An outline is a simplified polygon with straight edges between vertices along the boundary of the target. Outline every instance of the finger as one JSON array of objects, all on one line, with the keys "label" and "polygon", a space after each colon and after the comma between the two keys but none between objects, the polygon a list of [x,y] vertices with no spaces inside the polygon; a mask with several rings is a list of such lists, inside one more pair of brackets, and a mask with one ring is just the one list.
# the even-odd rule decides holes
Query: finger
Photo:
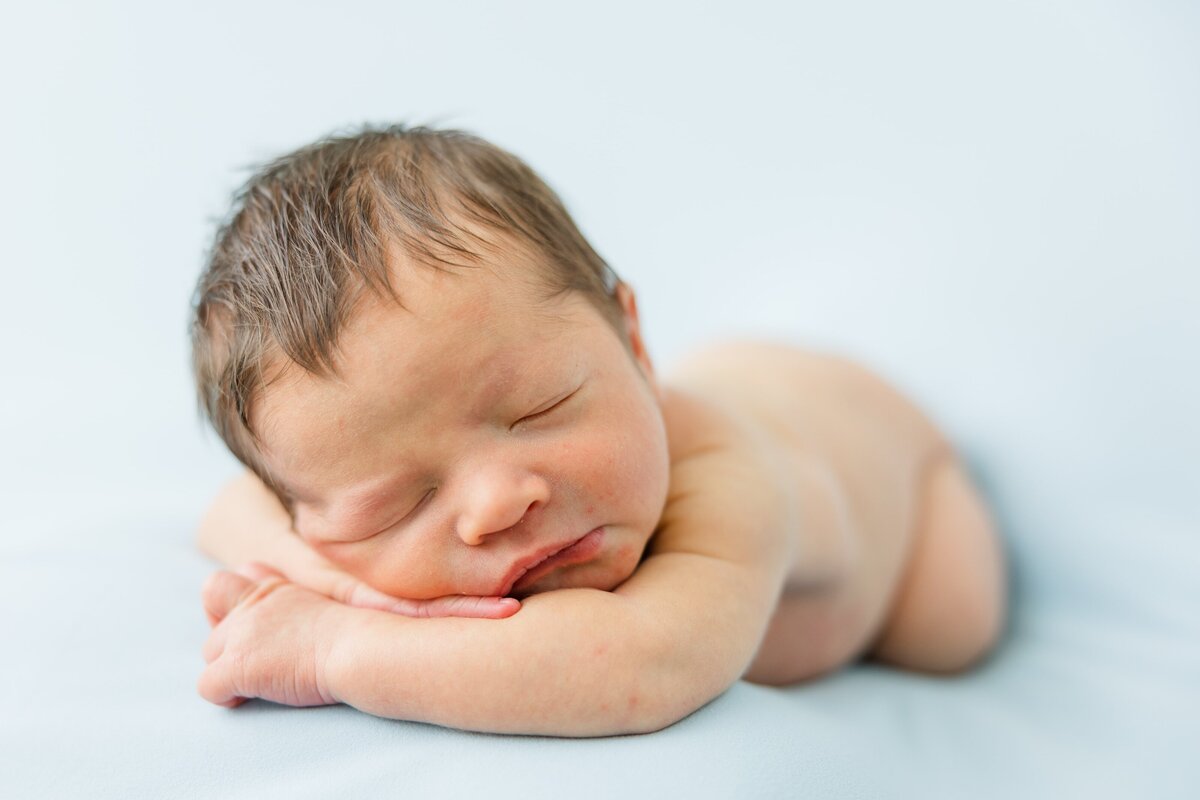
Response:
[{"label": "finger", "polygon": [[212,631],[202,647],[202,655],[206,663],[210,664],[221,656],[224,650],[228,626],[222,626],[218,624]]},{"label": "finger", "polygon": [[207,667],[201,675],[197,683],[197,690],[204,699],[214,704],[228,708],[233,708],[245,702],[246,698],[237,695],[230,680],[230,674],[225,662],[218,660]]},{"label": "finger", "polygon": [[520,608],[520,602],[514,598],[455,595],[427,600],[417,600],[398,598],[384,593],[344,573],[337,572],[329,588],[329,596],[347,605],[386,611],[412,617],[423,618],[454,616],[476,618],[504,618],[514,615]]},{"label": "finger", "polygon": [[340,571],[333,571],[330,577],[330,581],[328,595],[339,602],[352,606],[394,612],[398,604],[406,602],[399,598],[384,593]]},{"label": "finger", "polygon": [[231,572],[222,570],[214,573],[206,580],[201,592],[204,608],[211,624],[217,624],[256,586],[255,582]]},{"label": "finger", "polygon": [[252,581],[258,582],[273,577],[287,579],[287,576],[275,569],[261,562],[247,562],[237,566],[234,570],[236,573]]},{"label": "finger", "polygon": [[395,601],[391,611],[409,616],[426,618],[443,617],[455,617],[500,619],[510,617],[520,610],[521,604],[517,599],[509,597],[487,597],[460,595],[455,595],[427,600],[403,600]]}]

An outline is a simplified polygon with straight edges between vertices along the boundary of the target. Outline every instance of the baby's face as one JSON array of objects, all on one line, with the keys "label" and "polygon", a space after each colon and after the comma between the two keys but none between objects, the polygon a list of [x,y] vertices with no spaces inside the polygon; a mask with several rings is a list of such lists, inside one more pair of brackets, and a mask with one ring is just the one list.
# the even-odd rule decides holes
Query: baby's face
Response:
[{"label": "baby's face", "polygon": [[[380,590],[401,597],[424,599],[453,594],[524,596],[561,587],[614,588],[633,573],[663,511],[668,483],[669,459],[659,391],[640,337],[632,295],[620,288],[636,358],[632,358],[611,327],[583,297],[571,292],[553,307],[536,305],[533,290],[482,268],[453,275],[429,269],[410,269],[395,285],[408,311],[370,296],[355,312],[339,343],[339,380],[316,379],[293,366],[262,395],[252,417],[268,467],[294,498],[295,530],[320,554]],[[572,559],[559,559],[521,573],[531,562],[587,536]]]}]

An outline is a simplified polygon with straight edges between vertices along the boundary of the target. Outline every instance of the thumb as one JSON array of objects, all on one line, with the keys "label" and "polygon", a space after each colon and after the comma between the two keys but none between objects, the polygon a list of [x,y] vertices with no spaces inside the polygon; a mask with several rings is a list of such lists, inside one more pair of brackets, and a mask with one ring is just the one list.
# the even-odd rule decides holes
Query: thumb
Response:
[{"label": "thumb", "polygon": [[212,574],[205,582],[201,591],[202,601],[210,625],[215,626],[228,615],[247,593],[255,588],[256,582],[233,572],[221,570]]}]

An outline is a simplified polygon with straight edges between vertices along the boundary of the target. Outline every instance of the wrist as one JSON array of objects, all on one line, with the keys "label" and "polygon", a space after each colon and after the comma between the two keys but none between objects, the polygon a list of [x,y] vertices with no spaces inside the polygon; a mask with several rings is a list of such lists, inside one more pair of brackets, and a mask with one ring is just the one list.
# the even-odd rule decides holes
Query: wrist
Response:
[{"label": "wrist", "polygon": [[364,669],[364,661],[370,657],[369,652],[362,643],[369,640],[368,630],[378,622],[374,618],[388,613],[358,608],[334,601],[324,618],[326,648],[323,663],[323,685],[328,695],[336,702],[358,707],[357,688],[368,671]]}]

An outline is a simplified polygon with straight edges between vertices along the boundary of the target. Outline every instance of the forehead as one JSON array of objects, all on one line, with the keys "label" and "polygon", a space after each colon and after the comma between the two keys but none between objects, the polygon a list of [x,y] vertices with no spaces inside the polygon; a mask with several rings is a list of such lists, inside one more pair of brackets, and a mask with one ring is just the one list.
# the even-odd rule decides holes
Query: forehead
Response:
[{"label": "forehead", "polygon": [[528,280],[512,280],[487,267],[463,269],[450,273],[417,266],[394,283],[405,308],[388,299],[366,294],[339,337],[335,357],[337,376],[319,379],[293,366],[284,370],[252,408],[252,423],[263,441],[264,455],[283,483],[304,485],[314,475],[349,483],[373,469],[361,444],[401,423],[412,437],[430,436],[452,426],[484,418],[497,401],[576,369],[607,325],[584,298],[570,292],[549,304]]},{"label": "forehead", "polygon": [[568,330],[590,327],[582,298],[566,295],[549,301],[527,276],[528,270],[501,272],[487,267],[462,268],[451,272],[418,266],[394,280],[403,308],[390,299],[366,293],[351,315],[338,340],[335,362],[342,381],[350,385],[389,370],[405,379],[401,385],[419,390],[422,381],[436,379],[444,368],[458,378],[477,381],[492,374],[502,377],[521,365],[527,352],[536,352],[539,345],[553,342]]}]

